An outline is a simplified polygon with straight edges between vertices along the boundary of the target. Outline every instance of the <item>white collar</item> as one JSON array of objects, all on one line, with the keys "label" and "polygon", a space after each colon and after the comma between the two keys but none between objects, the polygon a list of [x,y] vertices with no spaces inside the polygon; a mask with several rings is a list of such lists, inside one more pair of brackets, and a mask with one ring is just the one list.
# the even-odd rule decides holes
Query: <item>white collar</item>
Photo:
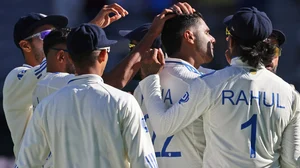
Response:
[{"label": "white collar", "polygon": [[200,75],[204,74],[200,72],[196,69],[196,68],[189,63],[181,59],[175,58],[171,58],[169,57],[165,59],[165,63],[168,64],[178,64],[183,65],[191,71]]},{"label": "white collar", "polygon": [[92,82],[93,83],[103,83],[103,78],[102,80],[101,76],[94,74],[82,74],[84,75],[80,75],[76,76],[67,83],[70,84],[84,84]]}]

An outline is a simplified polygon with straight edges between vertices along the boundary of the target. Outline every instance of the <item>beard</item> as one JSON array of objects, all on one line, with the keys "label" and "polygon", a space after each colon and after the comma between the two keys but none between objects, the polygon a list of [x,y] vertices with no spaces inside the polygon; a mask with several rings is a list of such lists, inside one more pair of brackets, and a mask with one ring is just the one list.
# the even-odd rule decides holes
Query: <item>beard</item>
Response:
[{"label": "beard", "polygon": [[67,64],[66,62],[65,72],[69,73],[70,74],[75,74],[76,73],[75,68],[75,67],[68,59],[66,60]]},{"label": "beard", "polygon": [[200,53],[201,56],[205,63],[207,63],[211,62],[214,57],[213,48],[213,44],[209,41],[205,44],[204,42],[199,39],[201,38],[196,38],[196,49],[198,53]]},{"label": "beard", "polygon": [[277,66],[272,67],[274,66],[266,66],[266,69],[274,73],[275,74],[276,74],[277,68]]}]

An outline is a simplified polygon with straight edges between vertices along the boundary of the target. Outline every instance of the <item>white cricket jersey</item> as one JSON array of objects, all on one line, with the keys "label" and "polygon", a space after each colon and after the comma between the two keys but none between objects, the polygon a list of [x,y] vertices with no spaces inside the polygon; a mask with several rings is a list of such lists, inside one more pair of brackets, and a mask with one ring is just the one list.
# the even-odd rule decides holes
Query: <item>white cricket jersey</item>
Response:
[{"label": "white cricket jersey", "polygon": [[198,71],[203,73],[206,74],[211,73],[215,71],[214,69],[211,69],[200,66],[198,69]]},{"label": "white cricket jersey", "polygon": [[14,144],[14,153],[17,158],[18,153],[21,143],[27,124],[31,117],[32,113],[32,94],[37,82],[46,74],[46,60],[44,59],[40,65],[33,67],[25,64],[12,70],[7,76],[4,83],[3,92],[3,107],[7,123],[10,130],[12,139]]},{"label": "white cricket jersey", "polygon": [[18,168],[40,168],[51,149],[54,166],[56,168],[124,168],[128,167],[135,168],[156,168],[157,164],[153,147],[151,141],[147,126],[140,108],[133,96],[103,83],[102,77],[96,75],[89,74],[77,76],[71,80],[67,86],[52,94],[39,103],[36,109],[25,133],[17,162]]},{"label": "white cricket jersey", "polygon": [[35,107],[46,97],[63,87],[67,85],[67,83],[76,75],[72,74],[64,73],[60,72],[54,73],[47,72],[45,76],[37,83],[35,88],[33,92],[32,100],[33,106],[33,110],[35,110]]},{"label": "white cricket jersey", "polygon": [[[177,130],[176,128],[169,133],[164,132],[167,130],[161,129],[157,120],[149,118],[147,109],[146,109],[142,94],[139,85],[134,93],[134,95],[138,101],[141,107],[148,124],[158,163],[160,168],[198,168],[202,167],[202,161],[205,145],[205,139],[203,129],[203,122],[202,117],[197,118],[194,122],[190,124],[181,130]],[[160,82],[162,91],[162,98],[167,107],[171,107],[173,104],[177,103],[186,92],[190,83],[201,75],[201,73],[187,62],[180,59],[170,58],[166,58],[164,68],[159,75],[161,80]]]},{"label": "white cricket jersey", "polygon": [[231,60],[231,66],[206,76],[202,76],[202,79],[198,78],[191,84],[189,89],[180,102],[175,104],[168,109],[162,101],[159,79],[159,75],[151,75],[139,83],[144,97],[144,102],[148,110],[149,117],[156,121],[160,129],[167,130],[166,134],[172,133],[175,127],[178,129],[182,129],[203,115],[204,129],[206,144],[203,161],[203,167],[216,168],[220,167],[224,168],[247,167],[299,167],[300,157],[300,102],[299,97],[290,85],[274,74],[261,66],[257,70],[242,62],[238,57]]}]

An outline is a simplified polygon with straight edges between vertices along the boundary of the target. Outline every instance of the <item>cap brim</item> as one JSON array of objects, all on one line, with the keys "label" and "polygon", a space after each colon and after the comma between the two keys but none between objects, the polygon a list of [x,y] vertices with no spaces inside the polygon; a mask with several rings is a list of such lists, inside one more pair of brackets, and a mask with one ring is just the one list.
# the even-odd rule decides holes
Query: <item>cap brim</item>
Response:
[{"label": "cap brim", "polygon": [[48,16],[42,19],[31,26],[31,31],[32,31],[37,28],[43,25],[48,25],[46,24],[52,25],[57,28],[62,28],[67,26],[68,24],[68,18],[64,16],[60,15],[48,15]]},{"label": "cap brim", "polygon": [[119,33],[121,36],[127,39],[131,39],[130,36],[130,32],[131,34],[132,30],[120,30]]},{"label": "cap brim", "polygon": [[227,27],[228,27],[233,16],[234,15],[230,15],[226,17],[225,17],[223,21],[223,24]]},{"label": "cap brim", "polygon": [[106,47],[108,47],[112,45],[117,43],[119,41],[115,40],[106,40],[105,42],[101,43],[101,47],[100,45],[99,48]]},{"label": "cap brim", "polygon": [[279,46],[282,46],[280,45],[284,44],[285,40],[286,40],[286,36],[285,35],[282,31],[275,29],[274,28],[271,35],[275,36],[277,38]]}]

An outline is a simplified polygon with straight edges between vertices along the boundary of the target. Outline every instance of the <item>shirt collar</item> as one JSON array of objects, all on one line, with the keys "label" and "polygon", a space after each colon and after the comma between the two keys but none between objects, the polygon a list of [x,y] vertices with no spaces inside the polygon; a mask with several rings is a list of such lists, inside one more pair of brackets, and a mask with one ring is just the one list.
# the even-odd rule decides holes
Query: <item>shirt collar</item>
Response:
[{"label": "shirt collar", "polygon": [[[23,67],[32,68],[32,66],[27,64],[24,64],[22,65]],[[43,58],[43,59],[40,65],[42,65],[45,61],[46,63],[46,58]]]},{"label": "shirt collar", "polygon": [[22,66],[24,67],[31,68],[33,67],[27,64],[24,64]]},{"label": "shirt collar", "polygon": [[76,76],[67,83],[70,84],[80,84],[95,83],[103,83],[103,79],[98,75],[94,74],[83,74],[85,75],[80,75]]},{"label": "shirt collar", "polygon": [[175,58],[169,58],[169,57],[165,59],[165,63],[168,64],[178,64],[183,65],[189,70],[200,75],[202,75],[202,73],[200,72],[193,66],[189,63],[181,59]]},{"label": "shirt collar", "polygon": [[257,68],[255,68],[253,67],[248,65],[247,62],[243,62],[240,58],[241,57],[235,57],[231,59],[231,61],[230,65],[233,66],[238,66],[246,68],[259,69],[265,68],[265,66],[261,63],[259,64]]}]

